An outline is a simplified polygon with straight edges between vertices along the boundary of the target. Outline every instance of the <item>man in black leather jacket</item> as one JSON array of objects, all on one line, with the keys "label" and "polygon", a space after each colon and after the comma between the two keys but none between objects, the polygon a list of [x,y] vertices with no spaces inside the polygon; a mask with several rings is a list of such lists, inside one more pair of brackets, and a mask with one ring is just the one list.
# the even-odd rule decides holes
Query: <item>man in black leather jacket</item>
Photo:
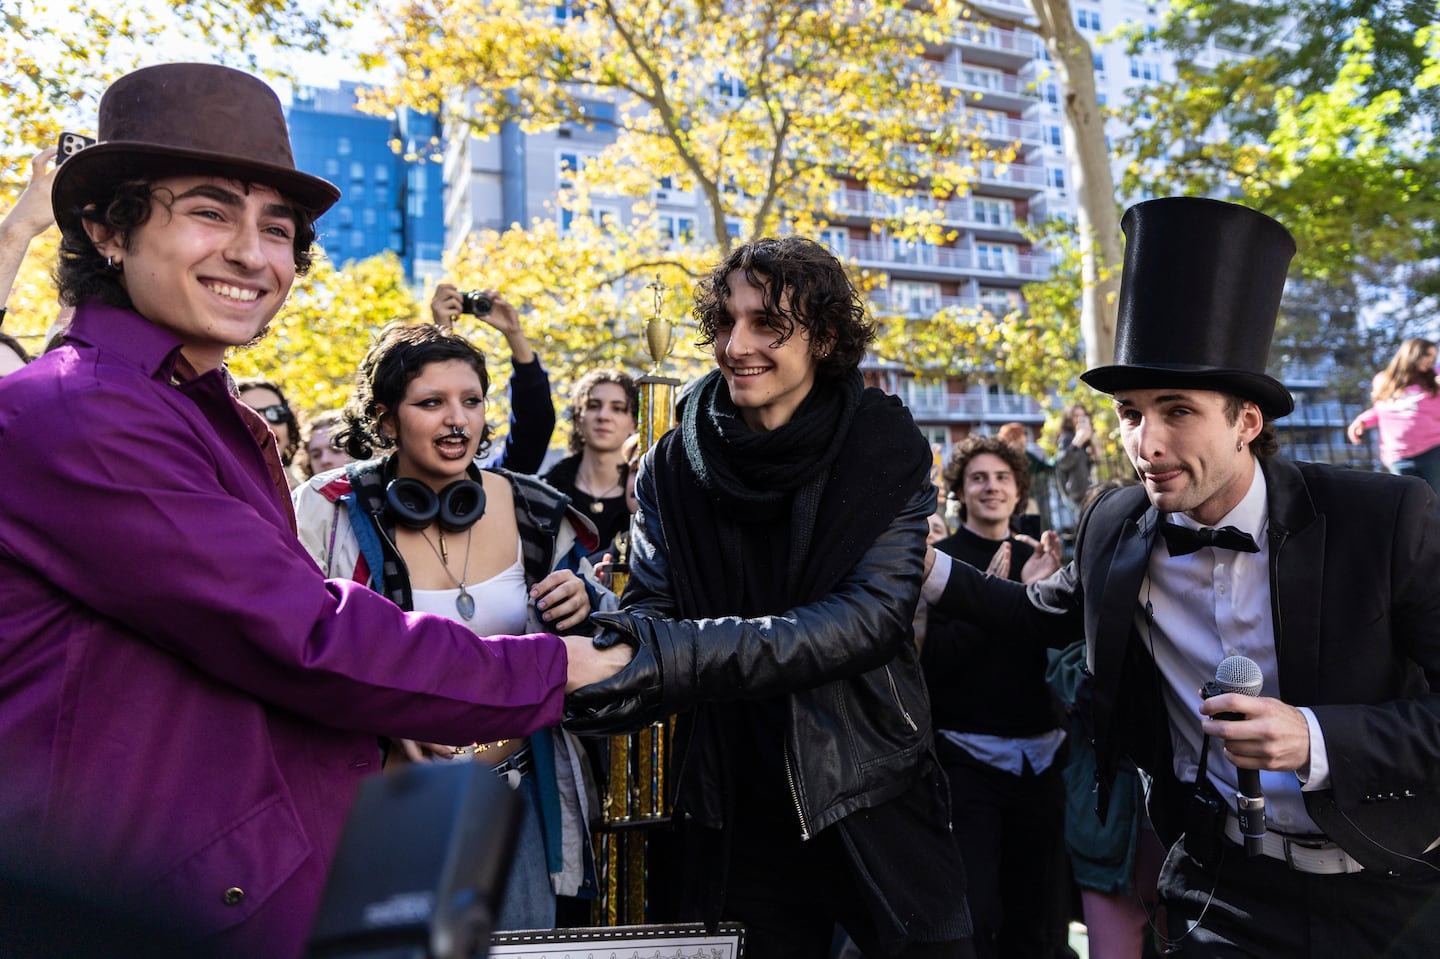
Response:
[{"label": "man in black leather jacket", "polygon": [[596,644],[625,642],[637,647],[633,666],[607,682],[579,690],[568,703],[571,729],[592,732],[629,731],[676,712],[684,717],[677,750],[675,815],[684,848],[684,901],[689,918],[743,921],[749,957],[826,957],[835,923],[841,924],[868,956],[973,956],[963,870],[949,827],[943,779],[932,756],[929,704],[912,639],[928,516],[935,508],[928,446],[899,400],[864,386],[857,366],[874,331],[838,260],[812,240],[761,239],[736,249],[702,284],[695,313],[718,365],[684,401],[680,427],[661,439],[643,461],[636,491],[640,507],[631,550],[631,576],[620,612],[596,617],[605,626]]}]

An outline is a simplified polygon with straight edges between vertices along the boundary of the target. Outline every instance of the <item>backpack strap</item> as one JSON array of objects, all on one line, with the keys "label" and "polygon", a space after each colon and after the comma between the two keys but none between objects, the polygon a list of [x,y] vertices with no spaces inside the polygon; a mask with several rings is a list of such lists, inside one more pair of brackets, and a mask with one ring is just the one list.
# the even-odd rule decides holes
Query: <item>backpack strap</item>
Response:
[{"label": "backpack strap", "polygon": [[345,469],[351,484],[351,493],[341,500],[347,505],[350,522],[371,571],[371,588],[407,611],[414,608],[407,568],[394,545],[394,530],[385,515],[385,491],[389,461],[389,457],[347,464]]},{"label": "backpack strap", "polygon": [[[494,468],[487,471],[500,475],[510,483],[514,492],[518,518],[524,520],[517,523],[520,533],[523,561],[528,581],[533,584],[550,573],[555,544],[563,523],[578,520],[587,527],[590,541],[599,539],[592,524],[571,507],[569,497],[545,483],[531,476],[513,473],[502,468]],[[583,539],[583,528],[576,528],[577,537]]]}]

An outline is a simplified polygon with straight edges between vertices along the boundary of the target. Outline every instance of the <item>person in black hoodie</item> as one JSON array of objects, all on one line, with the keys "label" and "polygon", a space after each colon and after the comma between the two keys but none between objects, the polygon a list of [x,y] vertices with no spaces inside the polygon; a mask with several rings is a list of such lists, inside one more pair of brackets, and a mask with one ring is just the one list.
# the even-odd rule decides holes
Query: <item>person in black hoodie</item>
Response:
[{"label": "person in black hoodie", "polygon": [[858,366],[874,330],[838,259],[812,240],[791,236],[740,245],[699,285],[695,314],[718,363],[681,404],[680,426],[661,439],[640,464],[629,582],[620,612],[599,615],[598,646],[624,642],[636,647],[636,667],[578,692],[566,704],[571,729],[596,733],[633,730],[672,713],[682,713],[674,767],[675,820],[681,828],[685,918],[742,921],[751,958],[825,957],[838,922],[868,956],[972,956],[963,866],[950,829],[943,776],[933,756],[929,704],[912,639],[928,517],[935,505],[929,446],[898,399],[864,387]]}]

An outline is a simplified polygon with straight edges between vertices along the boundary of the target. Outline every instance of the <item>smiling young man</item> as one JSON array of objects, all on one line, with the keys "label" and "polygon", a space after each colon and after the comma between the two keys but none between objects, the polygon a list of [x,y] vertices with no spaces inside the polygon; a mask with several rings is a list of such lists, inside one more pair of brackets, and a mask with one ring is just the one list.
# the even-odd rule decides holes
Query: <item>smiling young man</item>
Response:
[{"label": "smiling young man", "polygon": [[599,733],[634,728],[682,712],[682,738],[675,761],[675,821],[681,824],[687,918],[744,922],[747,957],[828,957],[835,923],[843,925],[868,956],[972,956],[963,869],[948,824],[942,777],[932,757],[929,706],[911,634],[929,517],[935,506],[929,446],[898,399],[865,387],[858,366],[874,330],[840,262],[816,242],[793,236],[758,240],[736,248],[700,285],[695,312],[717,366],[684,399],[680,425],[645,455],[635,489],[639,505],[622,612],[595,615],[607,628],[597,642],[637,644],[637,668],[576,694],[568,704],[573,727]]},{"label": "smiling young man", "polygon": [[[1045,679],[1045,648],[1014,632],[979,629],[930,609],[921,660],[931,699],[937,754],[949,780],[951,819],[966,867],[977,957],[1051,957],[1064,947],[1064,920],[1045,921],[1046,907],[1061,901],[1063,796],[1057,755],[1065,739]],[[950,498],[959,502],[961,525],[954,534],[934,544],[934,549],[979,570],[1000,563],[1005,578],[1029,584],[1056,570],[1059,557],[1059,538],[1050,530],[1038,540],[1012,535],[1011,524],[1029,497],[1030,479],[1025,452],[995,436],[972,435],[956,446],[944,471]]]},{"label": "smiling young man", "polygon": [[310,260],[314,220],[339,197],[333,185],[294,170],[280,101],[258,78],[211,64],[165,64],[116,80],[100,101],[99,143],[71,157],[56,174],[51,200],[62,232],[59,293],[76,311],[63,344],[0,384],[0,657],[0,942],[14,955],[299,956],[356,786],[381,765],[377,736],[460,743],[523,736],[559,720],[566,683],[611,675],[589,641],[544,634],[479,638],[468,628],[433,615],[409,615],[360,584],[325,580],[297,539],[287,486],[267,421],[240,401],[224,363],[226,351],[261,334]]},{"label": "smiling young man", "polygon": [[[1082,516],[1072,564],[1026,589],[936,559],[925,591],[952,614],[1061,645],[1083,632],[1086,639],[1101,815],[1122,754],[1127,754],[1152,777],[1148,807],[1158,835],[1172,847],[1159,880],[1172,944],[1188,956],[1430,956],[1440,938],[1440,595],[1440,521],[1431,489],[1420,480],[1290,461],[1280,456],[1272,421],[1294,408],[1289,392],[1264,370],[1294,242],[1281,224],[1242,206],[1197,198],[1165,198],[1130,208],[1114,364],[1085,372],[1084,381],[1113,397],[1123,443],[1142,485],[1105,493]],[[1199,690],[1230,656],[1244,656],[1259,668],[1259,695],[1226,693],[1202,700]],[[1258,771],[1264,822],[1243,845],[1238,810],[1255,806],[1238,795],[1250,771]]]}]

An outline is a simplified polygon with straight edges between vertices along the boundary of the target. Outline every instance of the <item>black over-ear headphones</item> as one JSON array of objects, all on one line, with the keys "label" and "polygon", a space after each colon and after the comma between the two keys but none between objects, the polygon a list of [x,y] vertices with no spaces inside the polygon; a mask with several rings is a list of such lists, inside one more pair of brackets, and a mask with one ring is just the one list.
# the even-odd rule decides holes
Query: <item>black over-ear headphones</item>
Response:
[{"label": "black over-ear headphones", "polygon": [[386,510],[397,524],[411,529],[422,530],[438,519],[441,528],[448,532],[459,532],[469,528],[483,516],[486,506],[486,496],[482,484],[466,477],[446,485],[438,494],[424,483],[412,478],[397,478],[387,483],[385,496]]}]

